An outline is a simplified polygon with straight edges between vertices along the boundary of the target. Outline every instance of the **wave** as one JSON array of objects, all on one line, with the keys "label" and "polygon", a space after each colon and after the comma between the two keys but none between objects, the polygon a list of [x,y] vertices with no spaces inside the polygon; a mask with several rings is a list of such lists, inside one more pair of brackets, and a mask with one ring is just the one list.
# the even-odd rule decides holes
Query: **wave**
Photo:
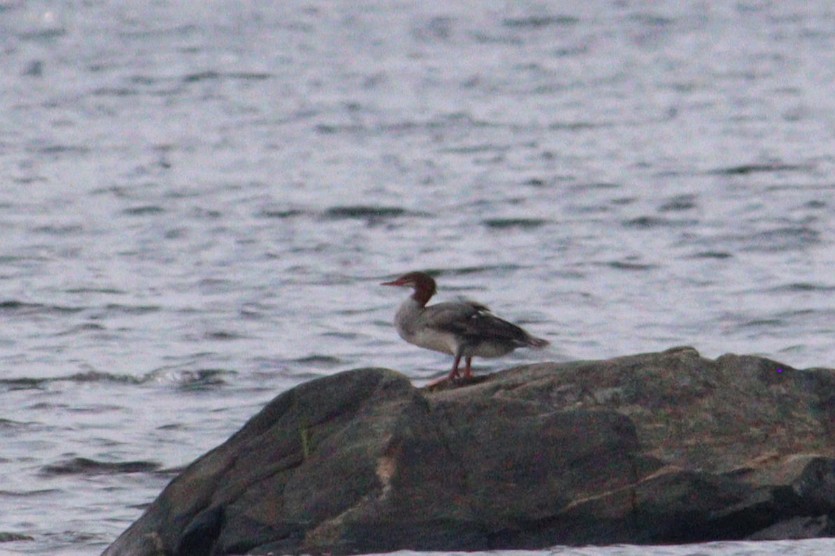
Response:
[{"label": "wave", "polygon": [[22,490],[20,491],[0,490],[0,497],[17,498],[24,498],[55,494],[63,492],[59,489],[35,489],[37,490],[26,491]]},{"label": "wave", "polygon": [[409,214],[407,210],[400,207],[369,205],[349,205],[347,206],[336,206],[326,209],[324,213],[325,217],[331,219],[350,219],[379,220],[403,216]]},{"label": "wave", "polygon": [[746,164],[714,169],[708,172],[708,174],[721,175],[747,175],[757,173],[786,172],[787,171],[807,171],[811,169],[809,165],[796,164],[774,163],[765,163],[763,164]]},{"label": "wave", "polygon": [[39,378],[29,377],[5,378],[0,380],[0,390],[10,391],[31,389],[35,390],[44,389],[51,384],[64,382],[77,383],[110,383],[126,385],[142,385],[152,383],[169,383],[186,390],[201,389],[218,386],[227,384],[223,377],[235,372],[225,369],[183,369],[161,368],[139,376],[124,374],[119,374],[97,371],[88,371],[69,375]]},{"label": "wave", "polygon": [[530,229],[540,227],[548,223],[548,220],[537,218],[493,218],[483,220],[482,224],[489,228],[498,229],[506,229],[513,228]]},{"label": "wave", "polygon": [[68,314],[81,312],[85,308],[28,302],[17,300],[8,300],[4,301],[0,301],[0,314],[24,314],[51,313]]},{"label": "wave", "polygon": [[161,464],[157,462],[141,460],[120,462],[106,462],[80,457],[75,457],[41,467],[41,473],[45,475],[74,475],[78,474],[89,475],[136,473],[146,473],[156,471],[161,468]]}]

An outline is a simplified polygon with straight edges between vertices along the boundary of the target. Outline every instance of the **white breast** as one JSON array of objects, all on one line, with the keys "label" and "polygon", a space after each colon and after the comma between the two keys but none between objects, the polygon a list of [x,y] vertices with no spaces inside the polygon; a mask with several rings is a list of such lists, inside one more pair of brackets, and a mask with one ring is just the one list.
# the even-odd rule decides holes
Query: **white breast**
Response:
[{"label": "white breast", "polygon": [[423,323],[421,317],[423,308],[409,297],[400,307],[395,318],[395,325],[399,335],[407,342],[431,350],[454,355],[458,347],[458,342],[453,334],[432,328]]}]

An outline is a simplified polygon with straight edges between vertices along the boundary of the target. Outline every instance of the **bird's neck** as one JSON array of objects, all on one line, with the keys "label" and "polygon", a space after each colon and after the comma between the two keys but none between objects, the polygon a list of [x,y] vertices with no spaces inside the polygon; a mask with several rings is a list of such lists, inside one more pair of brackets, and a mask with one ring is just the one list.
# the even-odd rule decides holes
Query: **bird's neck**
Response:
[{"label": "bird's neck", "polygon": [[410,296],[401,304],[395,316],[395,324],[399,333],[404,339],[408,339],[416,333],[416,326],[420,315],[425,307]]},{"label": "bird's neck", "polygon": [[419,307],[424,308],[435,292],[435,288],[429,285],[418,284],[415,288],[413,293],[409,299],[415,302]]}]

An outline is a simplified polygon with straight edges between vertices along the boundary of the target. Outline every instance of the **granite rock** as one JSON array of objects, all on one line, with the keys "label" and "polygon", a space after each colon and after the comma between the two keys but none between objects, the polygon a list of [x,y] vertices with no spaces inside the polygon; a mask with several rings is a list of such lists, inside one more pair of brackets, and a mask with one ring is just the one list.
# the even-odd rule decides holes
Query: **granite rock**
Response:
[{"label": "granite rock", "polygon": [[359,369],[308,382],[278,396],[224,443],[195,461],[168,485],[142,516],[105,551],[106,556],[327,553],[340,554],[397,550],[477,550],[550,547],[557,544],[674,543],[720,540],[797,538],[835,535],[835,369],[800,370],[756,356],[725,355],[715,360],[703,358],[693,348],[675,348],[667,351],[605,360],[526,365],[431,391],[414,387],[405,376],[387,369]]}]

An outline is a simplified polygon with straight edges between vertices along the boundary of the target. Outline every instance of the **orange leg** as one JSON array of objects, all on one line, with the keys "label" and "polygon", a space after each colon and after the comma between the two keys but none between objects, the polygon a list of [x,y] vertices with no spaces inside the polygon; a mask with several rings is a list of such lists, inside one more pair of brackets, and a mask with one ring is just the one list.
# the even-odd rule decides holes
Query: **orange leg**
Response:
[{"label": "orange leg", "polygon": [[[461,358],[464,354],[459,353],[455,355],[455,361],[452,362],[452,369],[447,376],[433,381],[426,385],[427,388],[431,388],[443,382],[452,381],[458,378],[461,378],[461,374],[458,371],[458,367],[461,363]],[[464,360],[465,365],[464,368],[464,378],[472,378],[473,374],[473,357],[465,357]]]},{"label": "orange leg", "polygon": [[[452,369],[447,378],[447,380],[453,380],[459,377],[459,372],[458,368],[461,358],[461,354],[457,354],[455,357]],[[469,362],[467,365],[467,369],[469,369]],[[467,358],[468,362],[470,358]]]},{"label": "orange leg", "polygon": [[448,375],[444,377],[435,380],[431,382],[426,385],[427,388],[431,388],[437,385],[448,381],[452,381],[459,377],[459,372],[458,368],[461,358],[461,354],[455,356],[455,358],[452,369]]}]

